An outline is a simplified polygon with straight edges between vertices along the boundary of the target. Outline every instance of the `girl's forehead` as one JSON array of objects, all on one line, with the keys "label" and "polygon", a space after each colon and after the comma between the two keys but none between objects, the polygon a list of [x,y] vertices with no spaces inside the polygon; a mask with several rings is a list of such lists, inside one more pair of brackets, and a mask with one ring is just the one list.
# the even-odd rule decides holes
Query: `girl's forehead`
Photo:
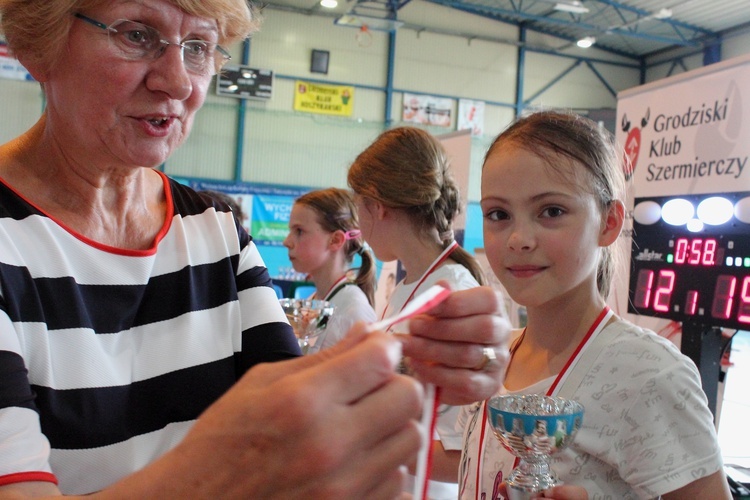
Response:
[{"label": "girl's forehead", "polygon": [[303,203],[295,203],[292,208],[290,218],[293,218],[301,222],[311,221],[315,222],[317,219],[317,214],[315,210],[307,205]]},{"label": "girl's forehead", "polygon": [[540,192],[567,192],[581,197],[594,192],[594,179],[586,167],[570,157],[551,151],[540,152],[529,147],[520,147],[515,144],[495,149],[488,158],[482,173],[481,187],[482,197],[507,197],[530,196]]},{"label": "girl's forehead", "polygon": [[489,156],[485,165],[485,170],[496,170],[498,174],[502,175],[504,170],[516,169],[521,171],[528,170],[529,174],[535,176],[540,175],[553,178],[558,181],[575,184],[587,184],[590,180],[584,165],[577,161],[565,155],[551,150],[535,148],[530,146],[520,145],[511,142],[499,145]]}]

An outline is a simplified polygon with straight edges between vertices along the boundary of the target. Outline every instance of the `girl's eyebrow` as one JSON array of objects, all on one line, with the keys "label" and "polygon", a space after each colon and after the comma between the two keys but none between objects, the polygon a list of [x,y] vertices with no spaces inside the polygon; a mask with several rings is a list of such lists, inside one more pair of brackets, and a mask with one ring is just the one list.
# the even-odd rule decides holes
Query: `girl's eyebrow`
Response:
[{"label": "girl's eyebrow", "polygon": [[503,202],[507,201],[505,199],[493,196],[486,196],[488,197],[484,197],[480,198],[480,206],[482,203],[489,202]]},{"label": "girl's eyebrow", "polygon": [[[542,201],[548,198],[557,197],[561,197],[573,199],[577,197],[576,195],[569,193],[562,192],[558,191],[548,191],[546,192],[537,194],[532,196],[529,201],[535,202]],[[492,195],[480,198],[480,203],[487,201],[499,202],[503,202],[507,203],[508,201],[506,198]]]},{"label": "girl's eyebrow", "polygon": [[535,201],[542,200],[546,198],[556,197],[571,198],[577,198],[574,194],[558,191],[550,191],[538,194],[532,197],[532,200]]}]

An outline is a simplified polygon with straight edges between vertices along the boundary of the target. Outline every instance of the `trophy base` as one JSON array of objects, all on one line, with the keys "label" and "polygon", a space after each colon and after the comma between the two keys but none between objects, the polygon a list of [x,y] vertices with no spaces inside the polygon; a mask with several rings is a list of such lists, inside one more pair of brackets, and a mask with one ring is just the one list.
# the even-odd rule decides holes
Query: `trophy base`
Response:
[{"label": "trophy base", "polygon": [[[530,490],[517,487],[508,484],[506,487],[506,491],[508,496],[508,500],[530,500],[538,498],[539,493],[545,489],[530,491]],[[554,486],[553,484],[548,487]]]},{"label": "trophy base", "polygon": [[537,495],[537,492],[532,492],[509,486],[507,486],[506,489],[508,496],[508,500],[530,500]]},{"label": "trophy base", "polygon": [[538,497],[538,493],[563,483],[553,475],[535,476],[528,477],[516,474],[511,474],[506,484],[509,500],[529,500]]}]

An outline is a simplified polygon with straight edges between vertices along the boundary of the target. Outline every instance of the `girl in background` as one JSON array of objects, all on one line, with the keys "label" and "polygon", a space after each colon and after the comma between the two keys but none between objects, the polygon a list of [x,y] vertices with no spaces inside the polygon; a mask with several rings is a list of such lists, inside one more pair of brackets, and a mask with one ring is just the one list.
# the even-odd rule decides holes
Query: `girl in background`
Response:
[{"label": "girl in background", "polygon": [[[311,298],[331,302],[335,308],[322,337],[310,348],[309,353],[327,348],[340,341],[357,321],[373,322],[376,318],[373,305],[375,287],[375,271],[373,257],[365,248],[360,233],[356,208],[349,192],[339,188],[328,188],[307,193],[295,200],[290,216],[290,232],[283,243],[288,250],[290,260],[296,271],[307,274],[317,289]],[[357,253],[361,259],[361,266],[355,270],[350,268]]]},{"label": "girl in background", "polygon": [[[379,260],[386,262],[399,259],[406,273],[405,277],[397,284],[383,313],[383,317],[395,316],[411,299],[439,281],[447,282],[452,290],[460,290],[479,286],[484,282],[480,266],[454,239],[452,223],[460,208],[460,195],[450,171],[447,156],[440,142],[427,132],[417,128],[401,127],[384,132],[356,158],[348,173],[348,183],[355,193],[363,236]],[[437,423],[438,440],[434,443],[432,477],[440,481],[430,481],[428,494],[431,499],[455,499],[457,495],[457,470],[462,440],[461,434],[455,428],[459,407],[444,407]],[[392,327],[391,332],[408,333],[408,325],[401,323]],[[412,485],[407,485],[406,491],[412,491]]]},{"label": "girl in background", "polygon": [[[565,484],[546,491],[544,497],[563,499],[608,498],[730,498],[712,418],[695,365],[669,341],[616,316],[605,303],[614,269],[611,249],[621,232],[625,211],[621,200],[623,179],[611,137],[595,123],[572,113],[540,112],[519,120],[496,139],[486,155],[483,169],[481,206],[484,219],[484,241],[489,264],[513,300],[527,308],[527,328],[517,331],[511,346],[511,359],[501,393],[561,395],[581,402],[585,409],[583,424],[571,445],[553,457],[552,468]],[[461,499],[498,498],[514,465],[514,457],[505,450],[487,427],[485,403],[465,407],[460,420],[466,431],[460,473]]]}]

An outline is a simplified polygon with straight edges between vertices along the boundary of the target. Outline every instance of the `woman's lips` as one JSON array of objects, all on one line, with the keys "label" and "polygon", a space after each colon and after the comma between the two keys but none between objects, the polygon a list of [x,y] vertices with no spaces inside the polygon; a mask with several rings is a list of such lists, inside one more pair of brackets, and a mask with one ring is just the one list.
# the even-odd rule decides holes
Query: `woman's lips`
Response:
[{"label": "woman's lips", "polygon": [[168,135],[173,125],[176,121],[176,118],[172,116],[146,116],[138,119],[142,125],[143,129],[150,135],[157,137],[162,137]]}]

